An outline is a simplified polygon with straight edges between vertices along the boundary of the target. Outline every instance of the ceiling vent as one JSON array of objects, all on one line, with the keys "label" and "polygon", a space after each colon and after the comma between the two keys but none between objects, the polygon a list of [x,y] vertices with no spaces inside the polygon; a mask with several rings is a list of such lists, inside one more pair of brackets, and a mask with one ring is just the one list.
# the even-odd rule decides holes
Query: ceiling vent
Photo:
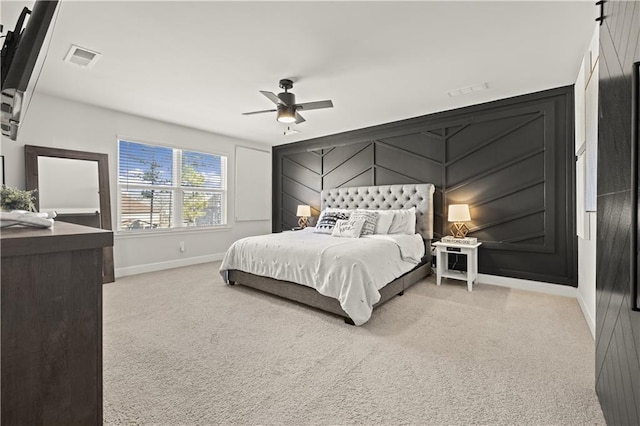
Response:
[{"label": "ceiling vent", "polygon": [[468,94],[483,90],[488,89],[488,83],[482,83],[484,84],[480,84],[463,88],[455,90],[448,92],[449,97],[461,96],[460,95]]},{"label": "ceiling vent", "polygon": [[64,60],[67,62],[72,63],[79,66],[83,68],[92,68],[101,56],[101,54],[97,52],[81,47],[75,45],[71,45],[71,47]]}]

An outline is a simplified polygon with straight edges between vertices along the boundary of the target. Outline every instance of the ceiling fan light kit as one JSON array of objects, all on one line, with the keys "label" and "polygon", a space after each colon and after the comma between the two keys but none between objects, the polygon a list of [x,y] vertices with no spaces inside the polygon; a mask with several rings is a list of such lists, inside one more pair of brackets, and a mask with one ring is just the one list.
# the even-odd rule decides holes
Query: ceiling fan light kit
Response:
[{"label": "ceiling fan light kit", "polygon": [[283,123],[288,123],[288,124],[296,122],[296,114],[294,108],[283,104],[279,104],[277,110],[277,121]]},{"label": "ceiling fan light kit", "polygon": [[333,104],[331,100],[319,101],[297,104],[295,101],[295,94],[289,92],[293,87],[293,82],[289,79],[281,79],[278,86],[285,91],[275,95],[274,93],[266,91],[259,91],[266,97],[274,103],[278,108],[274,110],[265,110],[243,113],[243,115],[250,115],[271,112],[276,112],[276,120],[282,123],[289,124],[294,123],[298,124],[306,121],[298,112],[298,110],[309,110],[327,108],[332,108]]}]

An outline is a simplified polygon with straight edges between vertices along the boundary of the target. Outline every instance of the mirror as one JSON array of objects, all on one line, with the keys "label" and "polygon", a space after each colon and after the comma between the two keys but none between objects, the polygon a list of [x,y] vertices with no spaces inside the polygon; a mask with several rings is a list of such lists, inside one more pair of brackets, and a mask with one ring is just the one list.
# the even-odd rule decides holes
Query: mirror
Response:
[{"label": "mirror", "polygon": [[[25,145],[26,190],[37,189],[35,206],[38,211],[56,211],[58,215],[56,220],[112,230],[109,182],[108,155],[98,153]],[[114,271],[113,247],[104,247],[103,252],[103,283],[114,282]]]},{"label": "mirror", "polygon": [[98,163],[93,161],[50,157],[40,157],[38,161],[38,179],[39,211],[55,211],[59,214],[88,213],[100,212],[98,169]]}]

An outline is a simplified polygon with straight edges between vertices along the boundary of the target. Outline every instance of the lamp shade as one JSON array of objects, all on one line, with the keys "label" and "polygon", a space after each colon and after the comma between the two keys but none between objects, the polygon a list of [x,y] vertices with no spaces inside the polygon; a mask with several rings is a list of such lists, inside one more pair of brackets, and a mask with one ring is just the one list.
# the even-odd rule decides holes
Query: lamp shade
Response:
[{"label": "lamp shade", "polygon": [[296,122],[296,116],[295,109],[292,107],[280,104],[279,104],[277,108],[277,121],[283,123],[292,123]]},{"label": "lamp shade", "polygon": [[307,217],[311,216],[310,206],[306,205],[298,205],[297,210],[296,216],[301,217]]},{"label": "lamp shade", "polygon": [[471,220],[470,215],[469,206],[466,204],[453,204],[449,205],[448,216],[448,222],[465,222]]}]

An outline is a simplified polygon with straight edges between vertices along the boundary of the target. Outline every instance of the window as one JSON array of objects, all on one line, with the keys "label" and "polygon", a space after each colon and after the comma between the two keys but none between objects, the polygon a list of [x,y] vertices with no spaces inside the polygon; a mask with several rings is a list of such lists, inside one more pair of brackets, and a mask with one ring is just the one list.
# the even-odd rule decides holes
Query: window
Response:
[{"label": "window", "polygon": [[136,230],[193,227],[212,227],[226,224],[226,157],[224,156],[119,140],[118,166],[119,212],[119,230]]}]

